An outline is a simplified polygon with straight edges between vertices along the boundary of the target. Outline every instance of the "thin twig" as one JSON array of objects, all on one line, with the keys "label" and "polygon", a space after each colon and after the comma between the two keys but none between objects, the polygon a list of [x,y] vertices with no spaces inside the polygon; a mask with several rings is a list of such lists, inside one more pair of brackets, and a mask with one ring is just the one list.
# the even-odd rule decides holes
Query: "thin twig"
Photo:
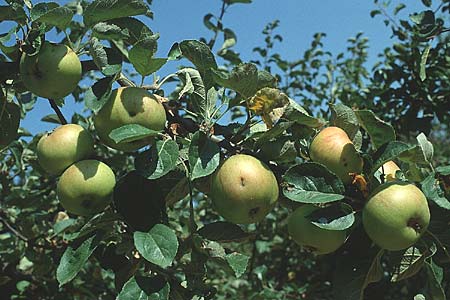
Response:
[{"label": "thin twig", "polygon": [[[226,5],[226,1],[224,0],[222,0],[222,5],[220,14],[218,19],[217,20],[217,26],[222,23],[222,20],[226,11],[227,6]],[[218,30],[216,30],[215,33],[214,37],[209,41],[208,45],[211,50],[213,48],[219,33],[219,31],[222,31],[222,29]]]},{"label": "thin twig", "polygon": [[388,18],[389,21],[397,28],[399,28],[399,26],[394,18],[387,13],[387,11],[383,8],[381,4],[378,4],[378,7],[385,17]]},{"label": "thin twig", "polygon": [[6,227],[15,235],[22,240],[26,242],[28,242],[28,238],[27,238],[23,235],[10,224],[9,223],[4,217],[0,215],[0,223],[1,221],[4,225]]},{"label": "thin twig", "polygon": [[49,102],[53,110],[54,110],[58,117],[60,121],[60,123],[64,125],[68,123],[61,111],[57,104],[56,103],[53,99],[48,99]]}]

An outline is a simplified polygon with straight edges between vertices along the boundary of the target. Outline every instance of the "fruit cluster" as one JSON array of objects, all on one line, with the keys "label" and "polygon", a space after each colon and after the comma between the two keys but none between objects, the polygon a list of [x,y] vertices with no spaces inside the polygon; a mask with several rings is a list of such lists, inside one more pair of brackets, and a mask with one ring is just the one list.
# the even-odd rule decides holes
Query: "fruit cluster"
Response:
[{"label": "fruit cluster", "polygon": [[[79,215],[90,215],[102,211],[110,204],[116,182],[114,173],[106,164],[92,158],[94,151],[94,141],[88,130],[76,124],[65,124],[42,137],[37,146],[37,154],[40,165],[50,174],[61,175],[57,187],[57,193],[60,203],[68,212]],[[396,180],[395,172],[400,168],[390,160],[380,168],[384,183],[373,190],[363,208],[362,223],[369,237],[381,248],[391,250],[400,250],[412,246],[426,230],[430,220],[430,214],[427,201],[424,195],[414,184]],[[235,154],[226,159],[210,177],[206,194],[210,197],[217,212],[228,221],[239,224],[247,224],[261,221],[275,206],[279,197],[279,185],[276,177],[267,165],[255,157],[244,154]],[[162,131],[166,123],[166,113],[159,97],[137,87],[121,87],[112,91],[109,99],[94,117],[94,126],[101,142],[109,147],[123,151],[134,151],[152,143],[152,137],[117,143],[109,136],[113,130],[129,124],[138,124],[154,131]],[[24,82],[29,90],[37,95],[53,99],[64,97],[73,91],[81,77],[81,64],[75,53],[66,46],[45,43],[39,53],[34,56],[23,55],[20,67]],[[323,165],[340,178],[344,184],[350,185],[363,170],[363,161],[346,132],[339,127],[328,127],[321,130],[314,138],[309,149],[309,156],[312,161]],[[326,254],[334,251],[344,244],[348,236],[347,230],[332,230],[319,227],[311,216],[320,209],[320,205],[304,204],[295,209],[288,219],[288,232],[296,243],[317,254]]]}]

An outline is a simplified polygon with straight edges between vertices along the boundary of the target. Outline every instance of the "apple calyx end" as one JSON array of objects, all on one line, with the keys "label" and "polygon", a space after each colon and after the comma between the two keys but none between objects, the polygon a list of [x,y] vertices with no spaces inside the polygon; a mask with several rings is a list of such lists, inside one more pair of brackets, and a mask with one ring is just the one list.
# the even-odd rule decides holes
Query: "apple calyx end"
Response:
[{"label": "apple calyx end", "polygon": [[408,220],[407,225],[408,227],[413,228],[416,232],[416,233],[420,234],[422,232],[423,228],[423,226],[422,226],[417,218],[412,218]]}]

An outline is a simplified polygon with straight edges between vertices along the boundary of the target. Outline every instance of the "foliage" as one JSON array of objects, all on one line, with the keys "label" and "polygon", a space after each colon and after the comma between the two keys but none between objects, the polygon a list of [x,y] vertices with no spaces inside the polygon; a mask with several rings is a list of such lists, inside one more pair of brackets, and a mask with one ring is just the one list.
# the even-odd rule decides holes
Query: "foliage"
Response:
[{"label": "foliage", "polygon": [[[407,5],[402,3],[393,8],[376,0],[371,16],[381,18],[393,33],[393,45],[387,45],[372,69],[366,68],[368,41],[361,32],[349,40],[345,52],[334,54],[325,50],[325,33],[315,33],[310,46],[298,60],[286,60],[274,49],[284,40],[276,31],[281,22],[273,21],[263,29],[264,45],[254,47],[255,59],[244,63],[234,48],[238,37],[222,20],[229,6],[250,4],[252,0],[222,0],[220,15],[206,14],[203,20],[212,37],[175,42],[166,57],[155,57],[159,36],[146,25],[152,16],[150,0],[111,0],[77,1],[61,6],[54,2],[33,3],[28,0],[9,0],[0,9],[0,22],[11,21],[11,30],[0,34],[0,288],[5,299],[222,299],[444,299],[449,290],[450,204],[450,156],[448,131],[450,122],[450,44],[449,25],[450,1],[423,1],[424,10],[410,16],[409,20],[398,19],[397,14]],[[111,132],[110,137],[117,143],[152,137],[150,146],[134,153],[123,153],[104,146],[97,140],[95,157],[112,167],[118,180],[112,205],[103,212],[91,217],[79,217],[66,213],[59,204],[56,194],[57,177],[46,174],[39,165],[35,151],[40,135],[34,137],[18,124],[38,100],[24,86],[19,73],[19,59],[24,54],[36,54],[49,35],[71,47],[83,60],[83,78],[89,82],[90,88],[77,87],[72,94],[76,101],[84,103],[88,113],[75,111],[69,120],[95,133],[92,117],[107,102],[112,89],[118,86],[139,86],[163,97],[168,122],[163,132],[157,132],[136,124],[129,124]],[[380,184],[377,170],[390,159],[401,164],[400,180],[409,180],[421,188],[429,202],[432,218],[429,230],[417,244],[403,251],[387,252],[374,246],[364,232],[360,220],[367,193]],[[281,191],[278,204],[262,222],[243,226],[225,222],[214,210],[208,197],[208,179],[224,159],[236,153],[250,154],[264,161],[276,175]],[[364,173],[347,186],[323,165],[311,162],[308,149],[314,135],[327,124],[344,128],[364,159]],[[294,243],[287,233],[287,217],[301,203],[313,203],[322,207],[311,223],[328,230],[347,230],[349,236],[344,246],[332,254],[316,257]],[[151,85],[141,85],[145,77],[157,73],[166,62],[180,59],[178,72],[155,78]],[[43,122],[66,123],[59,108],[65,99],[48,99],[56,115],[42,116]]]}]

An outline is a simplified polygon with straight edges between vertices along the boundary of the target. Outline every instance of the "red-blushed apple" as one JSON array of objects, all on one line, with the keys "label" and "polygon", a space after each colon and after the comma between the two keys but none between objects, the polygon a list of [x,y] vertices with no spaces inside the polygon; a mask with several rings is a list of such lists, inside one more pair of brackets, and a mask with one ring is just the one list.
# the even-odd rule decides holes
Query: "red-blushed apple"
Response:
[{"label": "red-blushed apple", "polygon": [[59,175],[68,167],[75,162],[89,158],[94,152],[94,142],[92,137],[88,130],[77,124],[66,124],[60,126],[51,132],[44,134],[38,142],[36,151],[39,163],[44,170],[53,175]]},{"label": "red-blushed apple", "polygon": [[352,178],[349,174],[352,173],[361,174],[363,167],[363,161],[355,147],[345,131],[338,127],[327,127],[319,132],[312,141],[309,151],[310,156],[313,161],[325,165],[328,169],[334,173],[346,184],[350,183]]},{"label": "red-blushed apple", "polygon": [[278,200],[279,194],[279,190],[276,178],[272,171],[262,162],[253,156],[242,154],[236,154],[225,160],[212,176],[209,193],[216,211],[228,221],[239,224],[247,224],[261,221],[272,209]]},{"label": "red-blushed apple", "polygon": [[396,180],[396,176],[395,178],[396,171],[400,170],[400,169],[396,163],[392,161],[387,161],[387,162],[383,164],[383,166],[378,169],[379,173],[380,171],[383,176],[384,173],[384,177],[385,181],[391,181]]}]

